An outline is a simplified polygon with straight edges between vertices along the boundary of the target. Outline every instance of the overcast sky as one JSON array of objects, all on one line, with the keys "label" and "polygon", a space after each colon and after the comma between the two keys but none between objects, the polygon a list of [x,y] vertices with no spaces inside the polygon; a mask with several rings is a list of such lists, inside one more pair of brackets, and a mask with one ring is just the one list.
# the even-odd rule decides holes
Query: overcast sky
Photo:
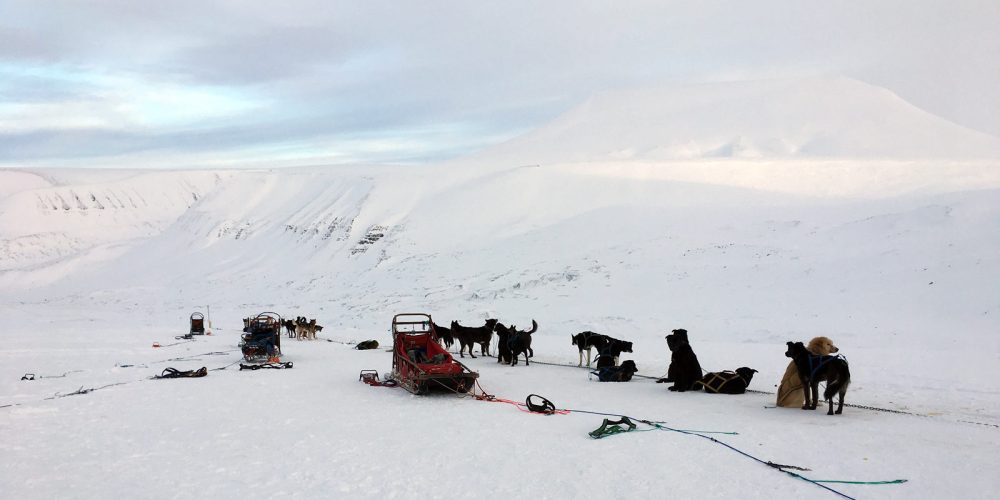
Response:
[{"label": "overcast sky", "polygon": [[334,0],[263,2],[244,0],[98,1],[2,0],[0,4],[0,166],[76,165],[97,166],[194,166],[239,164],[414,163],[457,157],[539,126],[600,90],[683,81],[709,81],[842,74],[889,88],[912,103],[962,125],[1000,137],[1000,1],[750,1],[484,1]]}]

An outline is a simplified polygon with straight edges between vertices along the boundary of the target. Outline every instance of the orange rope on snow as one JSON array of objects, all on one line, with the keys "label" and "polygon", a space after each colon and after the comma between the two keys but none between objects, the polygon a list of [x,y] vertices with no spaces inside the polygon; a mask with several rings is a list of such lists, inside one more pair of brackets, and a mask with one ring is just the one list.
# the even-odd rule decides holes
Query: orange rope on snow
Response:
[{"label": "orange rope on snow", "polygon": [[490,402],[496,402],[514,405],[518,410],[529,413],[543,415],[558,414],[562,415],[570,413],[570,410],[557,410],[547,413],[540,413],[529,410],[526,403],[507,399],[499,398],[493,395],[488,394],[476,380],[475,385],[480,389],[481,394],[473,394],[473,397],[478,400]]}]

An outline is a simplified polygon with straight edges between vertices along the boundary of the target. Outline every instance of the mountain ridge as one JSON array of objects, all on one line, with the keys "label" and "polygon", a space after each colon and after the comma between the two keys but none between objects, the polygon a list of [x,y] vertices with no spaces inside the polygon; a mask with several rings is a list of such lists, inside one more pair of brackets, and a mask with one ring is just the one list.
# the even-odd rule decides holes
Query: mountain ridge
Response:
[{"label": "mountain ridge", "polygon": [[957,125],[914,106],[887,89],[844,77],[767,80],[677,85],[600,92],[546,124],[513,139],[470,156],[478,160],[514,164],[602,161],[657,161],[730,158],[743,159],[822,158],[831,159],[1000,159],[1000,138]]}]

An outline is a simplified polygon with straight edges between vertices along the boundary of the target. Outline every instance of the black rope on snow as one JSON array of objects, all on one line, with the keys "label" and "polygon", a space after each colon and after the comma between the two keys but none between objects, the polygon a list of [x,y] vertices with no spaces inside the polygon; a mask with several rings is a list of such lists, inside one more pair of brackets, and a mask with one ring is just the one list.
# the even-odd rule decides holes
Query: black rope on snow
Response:
[{"label": "black rope on snow", "polygon": [[240,364],[240,369],[241,371],[245,369],[248,370],[271,369],[288,369],[293,368],[293,362],[279,362],[277,363],[249,364]]},{"label": "black rope on snow", "polygon": [[202,377],[206,376],[208,371],[206,367],[195,370],[182,371],[171,367],[166,368],[160,375],[152,377],[154,379],[183,378],[189,378]]},{"label": "black rope on snow", "polygon": [[169,344],[166,344],[158,346],[158,348],[164,348],[174,346],[196,341],[193,339],[189,339],[191,340],[182,340],[182,341]]},{"label": "black rope on snow", "polygon": [[20,380],[25,381],[30,381],[38,379],[49,378],[65,378],[69,374],[74,373],[78,373],[86,370],[71,370],[64,373],[60,375],[37,375],[33,373],[26,373],[22,376]]},{"label": "black rope on snow", "polygon": [[970,424],[993,427],[996,428],[1000,428],[1000,424],[995,424],[978,422],[965,420],[956,420],[959,422]]},{"label": "black rope on snow", "polygon": [[[844,403],[844,407],[848,407],[873,411],[897,414],[920,417],[931,418],[932,415],[910,412],[902,410],[884,408],[858,404]],[[1000,425],[960,420],[955,420],[958,422],[996,427],[1000,428]],[[767,395],[775,395],[774,392],[747,389],[746,392],[751,393]],[[775,408],[777,407],[772,406],[771,406],[765,408]]]},{"label": "black rope on snow", "polygon": [[[49,400],[77,395],[84,395],[99,390],[110,387],[119,386],[141,381],[162,378],[174,378],[172,377],[163,377],[164,374],[168,374],[174,368],[168,368],[159,376],[109,384],[97,387],[85,388],[82,386],[74,392],[62,394],[57,392],[52,396],[42,399]],[[228,351],[218,351],[199,355],[221,355],[233,352],[240,349],[235,349]],[[236,364],[243,360],[238,360],[230,364],[222,367],[210,369],[206,371],[212,371],[223,370]],[[0,405],[0,408],[8,408],[17,406],[21,406],[21,402],[12,404]],[[74,370],[52,378],[58,378],[65,377],[68,373],[81,372],[85,370]],[[285,366],[281,368],[292,368],[292,362],[278,363]],[[130,367],[136,365],[116,365],[122,367]],[[207,369],[204,367],[194,372],[199,372]],[[279,368],[275,366],[269,366],[266,368]],[[241,364],[241,370],[244,365]],[[25,374],[29,376],[34,374]],[[203,375],[194,375],[198,377]]]},{"label": "black rope on snow", "polygon": [[210,371],[219,371],[224,370],[230,367],[240,363],[244,360],[240,359],[239,359],[225,366],[211,369]]},{"label": "black rope on snow", "polygon": [[65,397],[76,395],[84,395],[99,390],[110,387],[124,385],[131,383],[136,381],[132,381],[130,382],[123,382],[115,383],[93,388],[84,389],[82,385],[78,390],[73,392],[64,394],[58,393],[44,400],[48,400]]},{"label": "black rope on snow", "polygon": [[200,360],[200,356],[213,356],[229,354],[240,350],[242,349],[233,349],[226,351],[215,351],[173,358],[171,358],[164,360],[150,362],[150,364],[156,364],[169,362],[190,361]]}]

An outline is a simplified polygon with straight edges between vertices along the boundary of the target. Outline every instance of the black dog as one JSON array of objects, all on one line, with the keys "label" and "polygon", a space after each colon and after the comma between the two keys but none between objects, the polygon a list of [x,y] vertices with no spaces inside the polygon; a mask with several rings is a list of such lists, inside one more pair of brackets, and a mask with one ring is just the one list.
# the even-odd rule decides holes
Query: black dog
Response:
[{"label": "black dog", "polygon": [[376,349],[380,346],[377,340],[367,340],[358,343],[355,347],[355,349],[360,350],[365,350]]},{"label": "black dog", "polygon": [[707,393],[730,394],[744,394],[756,371],[747,367],[741,367],[734,371],[713,372],[709,372],[696,383],[702,386]]},{"label": "black dog", "polygon": [[598,355],[608,345],[608,337],[604,335],[590,331],[585,331],[571,336],[572,344],[578,347],[580,359],[577,366],[582,366],[583,354],[586,350],[587,356],[587,366],[589,367],[591,363],[591,347],[596,348]]},{"label": "black dog", "polygon": [[610,337],[607,337],[607,343],[605,347],[599,350],[601,355],[608,355],[612,357],[615,365],[618,365],[619,358],[622,352],[632,353],[632,342],[624,341]]},{"label": "black dog", "polygon": [[463,351],[468,347],[469,354],[472,358],[476,358],[472,352],[473,347],[478,342],[481,346],[481,354],[485,356],[488,355],[489,345],[492,339],[492,335],[498,321],[495,319],[487,319],[482,327],[466,327],[461,325],[456,321],[452,321],[451,326],[451,332],[453,337],[459,341],[460,345],[460,357],[464,357]]},{"label": "black dog", "polygon": [[674,329],[672,334],[666,336],[668,347],[671,351],[671,360],[666,378],[657,380],[658,383],[667,382],[674,382],[669,391],[683,392],[689,390],[697,390],[701,387],[694,384],[702,379],[702,370],[695,354],[689,343],[686,329]]},{"label": "black dog", "polygon": [[603,353],[598,356],[596,363],[596,368],[599,370],[605,368],[612,367],[616,367],[615,359],[606,349]]},{"label": "black dog", "polygon": [[284,326],[288,335],[293,336],[296,326],[294,321],[290,319],[285,319],[281,321],[282,326]]},{"label": "black dog", "polygon": [[[842,414],[844,396],[850,383],[850,374],[847,361],[841,356],[820,356],[811,354],[806,348],[802,342],[787,342],[788,348],[785,355],[793,360],[797,369],[805,395],[805,403],[801,409],[816,410],[818,403],[818,384],[822,381],[827,384],[823,400],[829,402],[828,415]],[[836,412],[834,412],[832,397],[835,393],[840,395]]]},{"label": "black dog", "polygon": [[638,370],[633,360],[626,360],[619,366],[610,366],[604,367],[592,373],[597,375],[600,382],[627,382],[631,380],[633,376]]},{"label": "black dog", "polygon": [[532,320],[532,329],[528,331],[518,331],[515,326],[511,325],[510,330],[511,334],[508,343],[510,350],[510,354],[512,358],[511,366],[517,365],[518,358],[520,354],[524,354],[526,366],[530,364],[528,359],[533,356],[533,351],[531,348],[531,334],[537,331],[538,326],[536,321]]},{"label": "black dog", "polygon": [[509,328],[501,323],[497,322],[495,330],[498,335],[497,363],[511,364],[513,359],[512,352],[510,346],[510,341],[511,337],[514,332],[514,328]]},{"label": "black dog", "polygon": [[439,325],[435,323],[432,323],[435,332],[437,336],[444,344],[444,348],[451,348],[454,343],[454,337],[452,333],[451,329]]}]

